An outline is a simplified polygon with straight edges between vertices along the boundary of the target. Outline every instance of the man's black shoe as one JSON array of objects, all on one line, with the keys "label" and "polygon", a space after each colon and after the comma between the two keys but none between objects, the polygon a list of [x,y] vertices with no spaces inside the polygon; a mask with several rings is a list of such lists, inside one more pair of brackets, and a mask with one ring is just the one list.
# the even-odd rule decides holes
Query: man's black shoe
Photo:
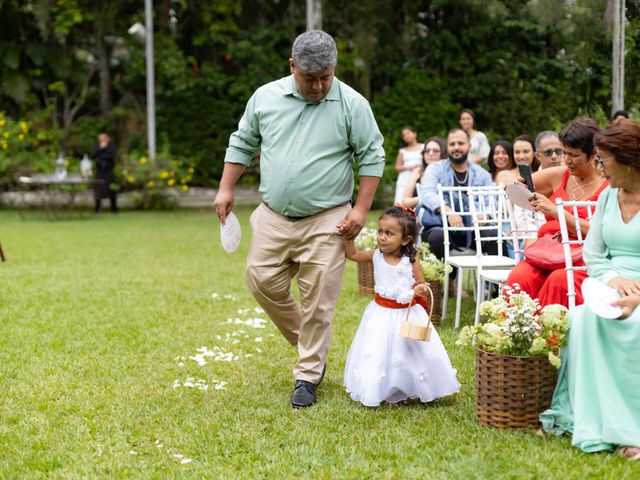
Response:
[{"label": "man's black shoe", "polygon": [[316,401],[316,385],[310,382],[303,380],[296,380],[295,387],[291,399],[291,404],[293,408],[303,408],[312,406]]}]

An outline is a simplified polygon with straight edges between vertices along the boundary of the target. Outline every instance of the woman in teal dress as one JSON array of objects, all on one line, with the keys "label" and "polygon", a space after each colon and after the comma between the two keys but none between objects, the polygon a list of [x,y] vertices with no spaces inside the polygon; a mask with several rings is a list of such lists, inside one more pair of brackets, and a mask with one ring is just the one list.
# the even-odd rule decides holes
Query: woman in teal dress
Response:
[{"label": "woman in teal dress", "polygon": [[618,290],[622,298],[613,303],[623,308],[619,319],[601,318],[583,304],[570,312],[570,328],[568,342],[562,353],[562,363],[551,407],[540,416],[544,430],[555,434],[572,433],[572,444],[585,452],[612,451],[633,460],[640,460],[640,307],[640,233],[640,125],[632,120],[622,120],[602,130],[594,139],[598,154],[595,161],[611,185],[600,196],[583,251],[589,275]]}]

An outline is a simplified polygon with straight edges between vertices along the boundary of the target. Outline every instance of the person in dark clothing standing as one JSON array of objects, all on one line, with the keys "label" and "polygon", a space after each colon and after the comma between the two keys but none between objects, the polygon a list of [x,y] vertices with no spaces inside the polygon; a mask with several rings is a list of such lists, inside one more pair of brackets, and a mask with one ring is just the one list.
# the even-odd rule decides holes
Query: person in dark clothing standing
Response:
[{"label": "person in dark clothing standing", "polygon": [[100,212],[101,208],[102,198],[108,197],[110,199],[111,211],[117,213],[116,192],[112,187],[115,182],[114,168],[116,157],[116,148],[111,142],[110,136],[103,132],[98,135],[98,144],[95,145],[92,151],[92,157],[96,163],[96,174],[95,176],[96,182],[94,186],[95,206],[96,213]]}]

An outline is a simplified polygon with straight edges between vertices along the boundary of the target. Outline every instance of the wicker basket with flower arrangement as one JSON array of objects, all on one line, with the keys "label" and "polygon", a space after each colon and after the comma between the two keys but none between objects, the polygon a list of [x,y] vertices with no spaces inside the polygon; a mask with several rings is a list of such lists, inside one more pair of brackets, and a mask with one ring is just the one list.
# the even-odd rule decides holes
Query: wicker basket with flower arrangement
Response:
[{"label": "wicker basket with flower arrangement", "polygon": [[[358,285],[358,292],[360,295],[371,296],[375,295],[375,286],[373,270],[373,261],[357,263]],[[377,248],[377,229],[364,226],[355,240],[355,245],[358,250],[373,250]]]},{"label": "wicker basket with flower arrangement", "polygon": [[480,309],[481,325],[463,327],[457,345],[472,345],[476,347],[477,370],[476,375],[476,418],[483,424],[501,428],[537,427],[539,414],[549,407],[557,377],[557,369],[560,365],[560,348],[566,341],[566,335],[569,327],[568,310],[563,305],[548,305],[542,308],[516,285],[512,288],[507,287],[503,295],[481,304]]},{"label": "wicker basket with flower arrangement", "polygon": [[441,320],[442,287],[444,280],[445,274],[451,272],[451,266],[447,265],[443,260],[438,258],[431,252],[427,243],[422,243],[418,248],[418,255],[422,268],[424,278],[428,282],[433,294],[433,298],[434,304],[432,308],[433,312],[431,320],[434,325],[439,325]]}]

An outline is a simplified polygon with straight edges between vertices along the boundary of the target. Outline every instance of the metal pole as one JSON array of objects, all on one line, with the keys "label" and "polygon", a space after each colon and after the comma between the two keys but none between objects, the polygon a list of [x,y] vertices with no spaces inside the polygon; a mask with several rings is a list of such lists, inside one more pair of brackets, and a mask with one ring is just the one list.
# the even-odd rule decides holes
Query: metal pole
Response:
[{"label": "metal pole", "polygon": [[306,0],[306,18],[307,30],[322,29],[322,0]]},{"label": "metal pole", "polygon": [[613,0],[613,16],[612,61],[612,115],[615,111],[624,109],[624,88],[625,46],[625,0]]},{"label": "metal pole", "polygon": [[149,157],[151,161],[155,160],[156,154],[155,99],[154,51],[153,34],[153,15],[152,0],[145,0],[145,16],[146,38],[146,78],[147,100],[147,130]]}]

